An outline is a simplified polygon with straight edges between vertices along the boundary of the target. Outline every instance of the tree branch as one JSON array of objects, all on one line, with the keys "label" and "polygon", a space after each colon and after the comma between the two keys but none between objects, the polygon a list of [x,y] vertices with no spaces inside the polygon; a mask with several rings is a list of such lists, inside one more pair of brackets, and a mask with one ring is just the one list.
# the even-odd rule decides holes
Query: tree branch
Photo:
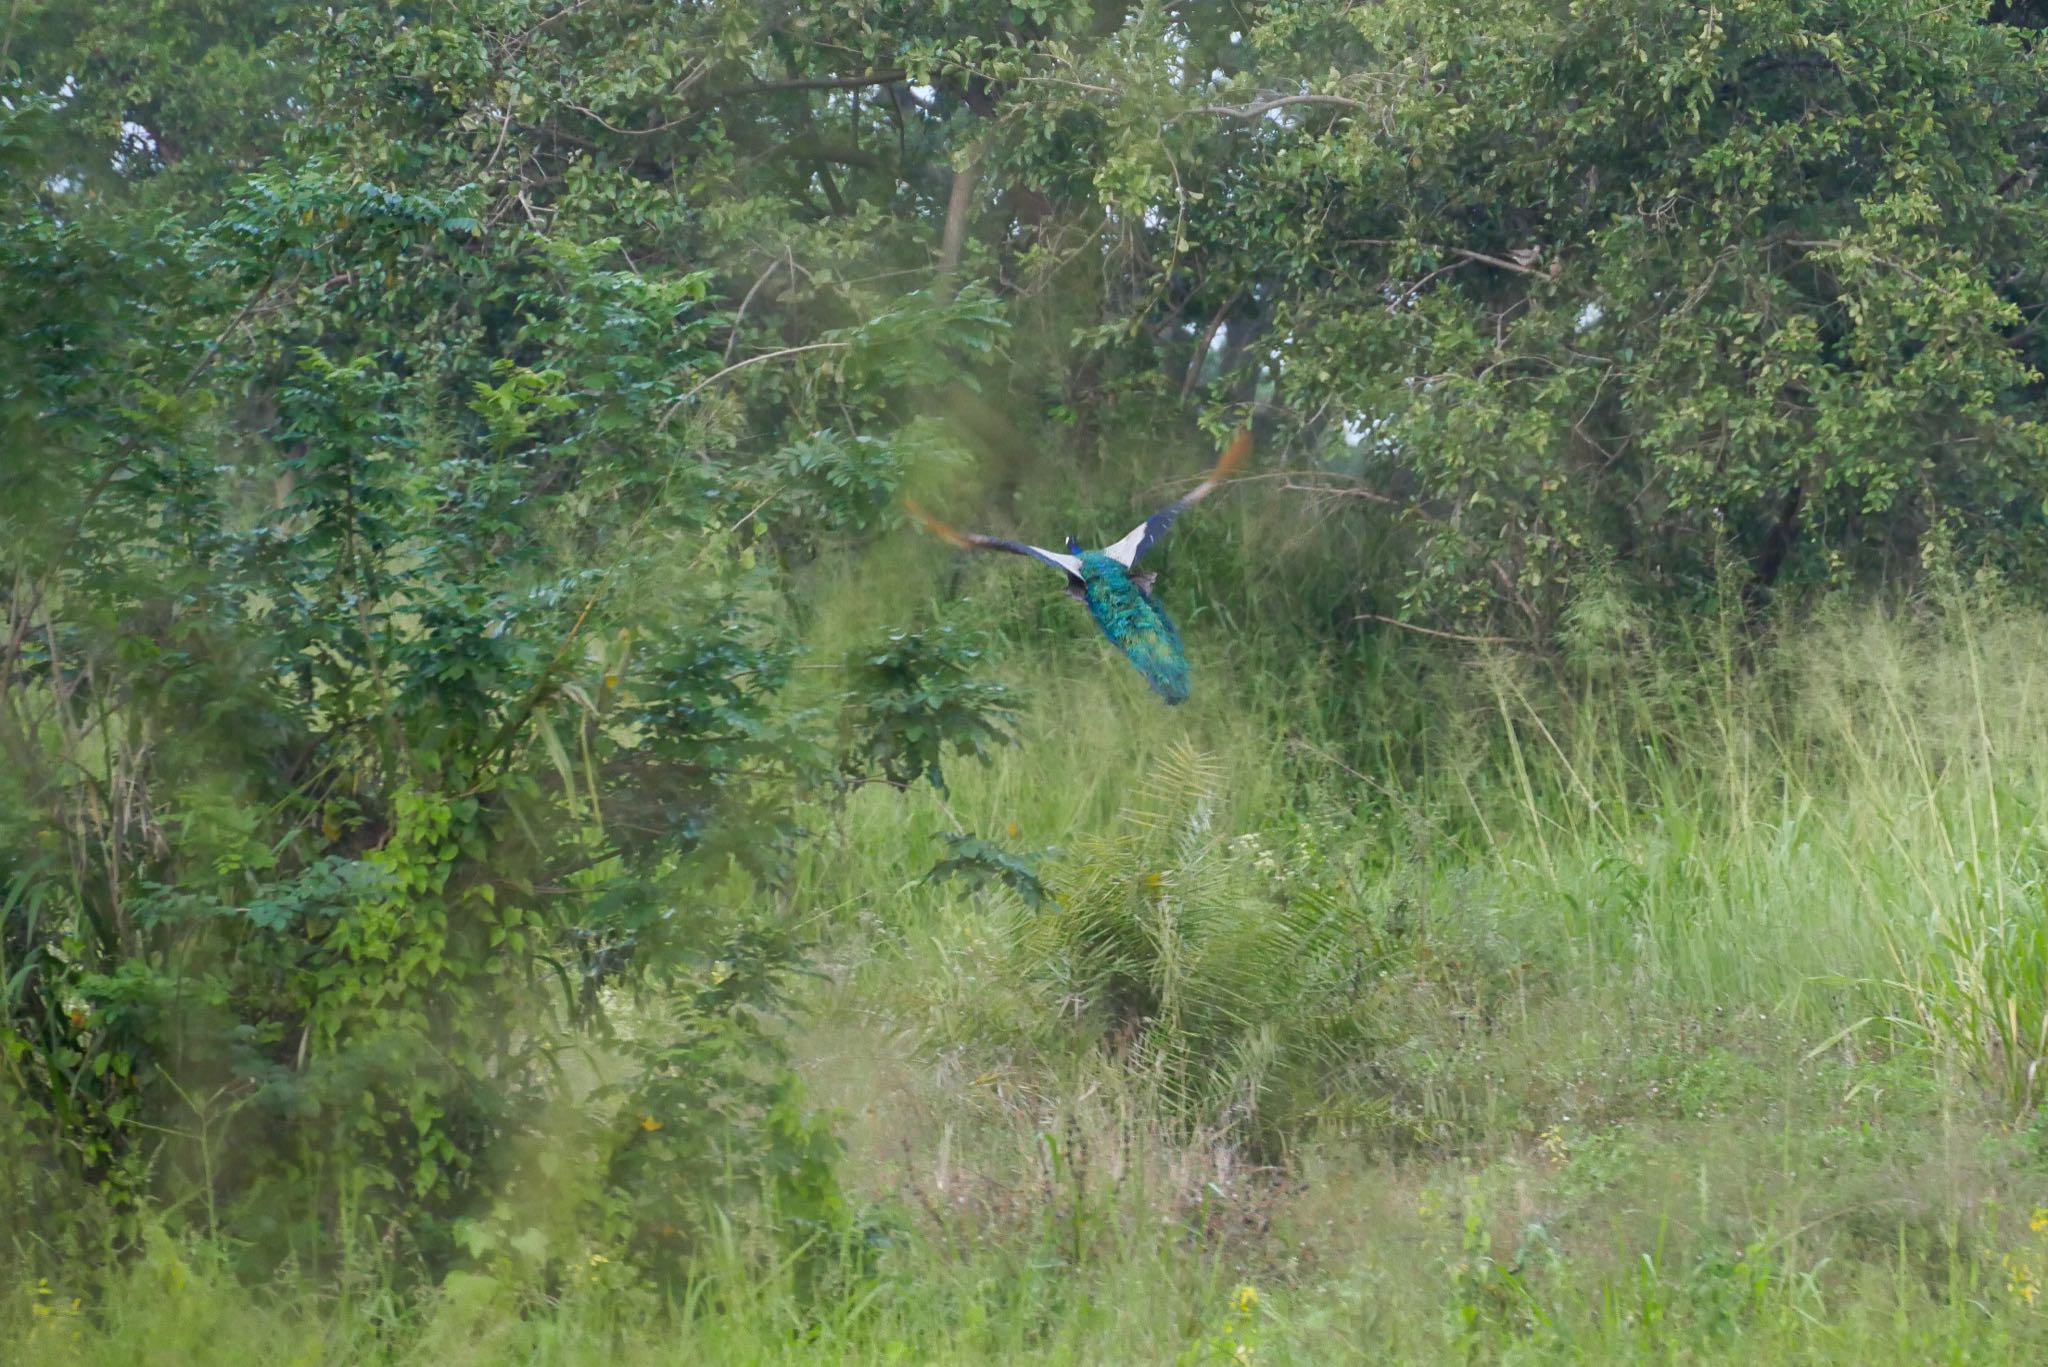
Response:
[{"label": "tree branch", "polygon": [[[1344,487],[1321,484],[1296,483],[1288,473],[1282,472],[1280,477],[1288,481],[1280,485],[1281,491],[1310,493],[1340,498],[1354,498],[1389,507],[1408,508],[1411,501],[1384,494],[1378,491],[1361,487]],[[1258,476],[1241,476],[1240,479],[1262,477]]]},{"label": "tree branch", "polygon": [[1370,111],[1373,107],[1365,102],[1348,97],[1329,94],[1305,93],[1272,97],[1245,106],[1214,105],[1199,106],[1188,112],[1223,116],[1244,119],[1258,118],[1276,109],[1300,104],[1333,106],[1358,111]]},{"label": "tree branch", "polygon": [[758,94],[792,91],[855,89],[904,81],[909,73],[899,68],[839,76],[800,78],[750,84],[716,92],[714,98],[735,98]]},{"label": "tree branch", "polygon": [[730,363],[733,350],[736,345],[746,313],[755,297],[768,281],[783,265],[783,259],[777,258],[768,265],[745,295],[734,317],[727,344],[721,359],[723,363]]},{"label": "tree branch", "polygon": [[1405,630],[1437,638],[1473,644],[1515,645],[1515,641],[1509,637],[1473,635],[1426,627],[1381,614],[1365,613],[1356,616],[1353,620],[1372,620]]},{"label": "tree branch", "polygon": [[966,164],[955,172],[949,198],[938,266],[938,276],[941,281],[948,279],[957,271],[962,258],[974,191],[979,180],[986,142],[977,142],[970,150]]},{"label": "tree branch", "polygon": [[611,132],[624,136],[641,137],[653,136],[673,129],[696,117],[695,111],[658,124],[639,129],[622,127],[613,124],[594,110],[565,100],[561,106],[584,115]]},{"label": "tree branch", "polygon": [[1181,399],[1186,400],[1198,382],[1203,365],[1212,348],[1217,335],[1224,325],[1230,311],[1235,305],[1241,292],[1234,292],[1218,310],[1204,330],[1186,370],[1180,392]]},{"label": "tree branch", "polygon": [[1443,249],[1468,260],[1485,264],[1504,270],[1525,275],[1554,277],[1560,267],[1554,260],[1549,269],[1540,269],[1531,264],[1526,264],[1458,247]]},{"label": "tree branch", "polygon": [[[1503,270],[1525,275],[1554,277],[1561,267],[1554,258],[1549,268],[1539,268],[1533,263],[1541,258],[1541,248],[1528,249],[1528,262],[1523,262],[1459,247],[1417,242],[1412,245],[1424,250],[1450,254],[1469,261],[1490,265]],[[1337,245],[1350,246],[1402,247],[1410,244],[1397,239],[1383,238],[1348,238]],[[1805,245],[1795,241],[1790,245]]]},{"label": "tree branch", "polygon": [[761,354],[727,366],[700,381],[669,404],[657,426],[657,430],[663,429],[676,409],[693,396],[711,384],[741,369],[768,361],[791,355],[824,349],[844,349],[852,344],[844,341],[827,341],[784,348]]}]

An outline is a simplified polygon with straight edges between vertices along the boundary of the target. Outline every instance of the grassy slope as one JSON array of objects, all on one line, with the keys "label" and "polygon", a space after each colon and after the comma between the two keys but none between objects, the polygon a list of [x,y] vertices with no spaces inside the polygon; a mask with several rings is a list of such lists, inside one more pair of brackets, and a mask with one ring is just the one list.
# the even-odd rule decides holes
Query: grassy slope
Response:
[{"label": "grassy slope", "polygon": [[[2033,1061],[2048,1051],[2043,899],[2048,620],[1978,605],[1909,621],[1858,610],[1822,616],[1760,673],[1699,642],[1660,654],[1621,618],[1586,614],[1575,664],[1560,676],[1505,661],[1406,686],[1428,702],[1427,762],[1390,788],[1365,725],[1325,703],[1347,680],[1305,664],[1291,680],[1232,672],[1197,648],[1197,701],[1169,712],[1077,643],[1062,687],[1040,686],[1026,736],[987,770],[957,769],[951,794],[862,794],[804,875],[796,905],[819,928],[825,968],[796,1041],[815,1099],[842,1112],[847,1179],[873,1213],[882,1251],[825,1309],[802,1310],[784,1278],[715,1278],[695,1319],[665,1316],[604,1263],[540,1300],[509,1278],[457,1282],[430,1308],[384,1316],[373,1285],[253,1297],[207,1271],[204,1250],[161,1248],[75,1318],[64,1287],[18,1288],[3,1314],[34,1360],[900,1361],[1447,1360],[2039,1360],[2047,1351],[2048,1169],[2033,1121]],[[921,881],[956,827],[1023,848],[1059,847],[1040,868],[1063,905],[1034,911],[1008,892]]]}]

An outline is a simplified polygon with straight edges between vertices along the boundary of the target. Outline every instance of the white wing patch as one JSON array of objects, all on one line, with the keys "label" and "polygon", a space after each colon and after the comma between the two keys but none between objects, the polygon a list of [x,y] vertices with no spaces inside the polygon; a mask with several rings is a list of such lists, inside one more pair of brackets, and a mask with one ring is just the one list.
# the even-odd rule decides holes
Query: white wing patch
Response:
[{"label": "white wing patch", "polygon": [[1103,554],[1128,569],[1145,546],[1151,527],[1152,519],[1148,518],[1115,543],[1104,548]]},{"label": "white wing patch", "polygon": [[[1169,531],[1176,517],[1220,486],[1243,461],[1251,446],[1250,430],[1241,428],[1210,473],[1190,492],[1149,517],[1101,553],[1128,570],[1147,549]],[[905,509],[934,534],[956,546],[1031,556],[1061,570],[1068,577],[1070,589],[1083,582],[1081,557],[992,536],[962,533],[931,517],[915,504],[906,500]]]},{"label": "white wing patch", "polygon": [[1081,577],[1081,561],[1079,557],[1034,546],[1025,545],[1024,549],[1030,554],[1063,570],[1070,576],[1077,578]]},{"label": "white wing patch", "polygon": [[1251,436],[1248,429],[1240,429],[1209,474],[1186,495],[1156,512],[1113,545],[1105,548],[1103,553],[1128,569],[1160,538],[1166,535],[1178,515],[1201,501],[1224,482],[1242,463],[1251,448]]}]

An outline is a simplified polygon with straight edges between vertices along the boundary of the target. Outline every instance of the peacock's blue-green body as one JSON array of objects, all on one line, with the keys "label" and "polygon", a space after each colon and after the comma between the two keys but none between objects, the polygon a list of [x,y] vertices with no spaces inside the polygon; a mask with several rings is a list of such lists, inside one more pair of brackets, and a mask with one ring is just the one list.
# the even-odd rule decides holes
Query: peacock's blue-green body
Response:
[{"label": "peacock's blue-green body", "polygon": [[1099,550],[1086,550],[1070,535],[1063,552],[995,536],[959,532],[906,501],[906,509],[931,532],[957,547],[1030,557],[1063,573],[1068,593],[1084,601],[1105,637],[1125,654],[1155,693],[1171,706],[1185,701],[1190,693],[1190,671],[1178,632],[1151,591],[1154,575],[1134,569],[1140,558],[1166,534],[1178,516],[1217,489],[1248,455],[1252,440],[1249,430],[1240,429],[1208,475],[1191,490],[1145,519],[1123,537]]},{"label": "peacock's blue-green body", "polygon": [[1190,693],[1189,667],[1177,630],[1157,600],[1138,583],[1127,567],[1100,551],[1086,551],[1079,556],[1086,603],[1094,619],[1110,642],[1120,648],[1158,696],[1172,706],[1185,701]]}]

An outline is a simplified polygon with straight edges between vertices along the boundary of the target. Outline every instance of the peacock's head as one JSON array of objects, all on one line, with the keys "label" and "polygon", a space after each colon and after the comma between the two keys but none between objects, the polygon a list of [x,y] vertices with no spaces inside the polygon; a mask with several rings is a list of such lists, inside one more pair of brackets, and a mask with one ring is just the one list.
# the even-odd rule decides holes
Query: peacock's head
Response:
[{"label": "peacock's head", "polygon": [[1066,550],[1068,554],[1075,555],[1083,554],[1083,548],[1070,533],[1066,538]]}]

